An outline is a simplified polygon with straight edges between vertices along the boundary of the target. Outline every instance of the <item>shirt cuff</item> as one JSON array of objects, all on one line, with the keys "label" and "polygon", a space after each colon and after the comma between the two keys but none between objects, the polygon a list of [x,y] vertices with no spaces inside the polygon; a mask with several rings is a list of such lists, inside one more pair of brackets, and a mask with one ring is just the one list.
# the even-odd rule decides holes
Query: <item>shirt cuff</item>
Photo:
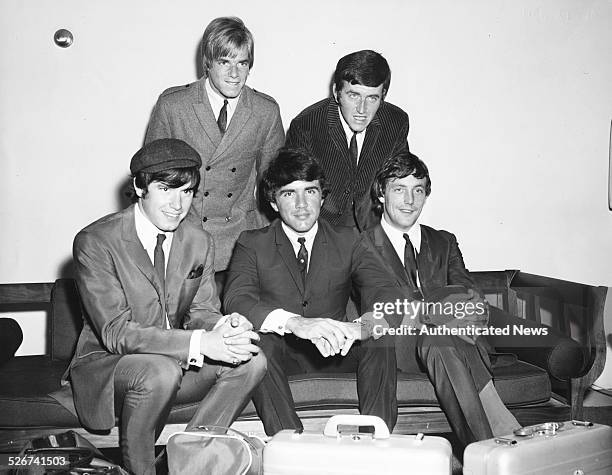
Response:
[{"label": "shirt cuff", "polygon": [[229,319],[231,315],[225,315],[227,316],[222,316],[217,322],[213,328],[213,331],[222,325]]},{"label": "shirt cuff", "polygon": [[204,363],[204,356],[200,352],[201,337],[204,331],[200,329],[198,330],[194,330],[191,336],[190,341],[188,360],[188,363],[193,366],[202,367]]},{"label": "shirt cuff", "polygon": [[262,324],[259,331],[263,333],[269,333],[273,332],[278,334],[282,336],[287,333],[291,333],[291,331],[286,328],[286,324],[289,319],[293,317],[299,317],[300,315],[289,312],[282,309],[276,309],[270,312]]}]

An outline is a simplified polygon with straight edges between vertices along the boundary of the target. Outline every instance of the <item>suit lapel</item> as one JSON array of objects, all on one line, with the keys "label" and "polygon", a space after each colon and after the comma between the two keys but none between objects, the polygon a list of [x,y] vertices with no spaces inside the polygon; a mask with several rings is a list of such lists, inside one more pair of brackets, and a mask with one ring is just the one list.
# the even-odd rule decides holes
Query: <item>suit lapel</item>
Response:
[{"label": "suit lapel", "polygon": [[[252,91],[246,86],[244,86],[239,99],[236,109],[233,114],[225,134],[223,134],[219,144],[209,163],[213,162],[221,156],[232,144],[241,133],[252,115]],[[216,121],[214,125],[218,128]]]},{"label": "suit lapel", "polygon": [[412,288],[413,284],[409,279],[403,264],[379,222],[373,229],[372,232],[374,236],[374,243],[377,250],[383,258],[383,260],[387,266],[391,268],[393,274],[402,284]]},{"label": "suit lapel", "polygon": [[375,157],[376,153],[375,147],[377,143],[380,132],[380,120],[377,113],[367,128],[363,144],[358,163],[358,169],[360,170],[367,166],[370,159]]},{"label": "suit lapel", "polygon": [[337,103],[331,97],[328,106],[328,123],[329,131],[332,142],[340,154],[347,167],[354,170],[355,166],[349,154],[346,135],[342,125]]},{"label": "suit lapel", "polygon": [[183,267],[183,263],[185,259],[184,238],[183,228],[179,225],[173,235],[171,247],[166,270],[166,294],[169,301],[175,298],[174,305],[168,306],[168,318],[172,327],[176,327],[176,314],[171,312],[171,306],[175,309],[180,307],[180,301],[178,303],[179,293],[186,277],[185,272],[180,272]]},{"label": "suit lapel", "polygon": [[309,288],[312,282],[320,282],[326,277],[322,275],[324,269],[328,269],[329,262],[328,259],[328,245],[327,234],[324,222],[319,221],[318,228],[313,244],[309,264],[309,268],[306,279],[306,286]]},{"label": "suit lapel", "polygon": [[216,148],[218,147],[222,139],[222,135],[218,126],[204,86],[205,82],[205,78],[202,78],[197,84],[199,89],[198,92],[198,99],[199,101],[193,104],[194,111],[201,125],[204,132]]},{"label": "suit lapel", "polygon": [[277,251],[283,260],[291,276],[302,295],[304,294],[304,285],[302,279],[302,277],[297,265],[297,260],[290,242],[280,225],[281,221],[279,219],[275,225],[275,239]]},{"label": "suit lapel", "polygon": [[152,284],[159,296],[161,301],[165,303],[165,296],[162,289],[162,285],[150,259],[138,237],[136,230],[134,218],[134,209],[137,204],[135,204],[122,215],[122,239],[124,240],[128,256],[134,264],[145,276]]}]

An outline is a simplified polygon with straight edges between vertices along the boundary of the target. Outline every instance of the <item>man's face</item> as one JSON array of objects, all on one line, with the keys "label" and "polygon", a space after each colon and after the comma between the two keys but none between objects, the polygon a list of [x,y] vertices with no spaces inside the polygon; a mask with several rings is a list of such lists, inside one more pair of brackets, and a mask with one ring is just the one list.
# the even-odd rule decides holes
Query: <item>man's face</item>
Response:
[{"label": "man's face", "polygon": [[310,230],[318,219],[320,211],[323,201],[321,188],[318,180],[310,181],[297,180],[282,187],[277,191],[275,196],[276,202],[271,204],[272,208],[279,213],[282,220],[285,224],[298,233],[305,233]]},{"label": "man's face", "polygon": [[384,196],[379,198],[384,207],[384,216],[387,222],[397,229],[406,232],[412,227],[421,213],[427,198],[426,195],[426,178],[415,178],[413,174],[402,178],[390,179],[385,187]]},{"label": "man's face", "polygon": [[143,190],[135,187],[141,209],[148,219],[160,230],[166,232],[174,231],[187,214],[191,205],[193,198],[193,191],[190,183],[184,185],[178,188],[171,188],[162,182],[155,181],[149,184],[146,195],[143,198]]},{"label": "man's face", "polygon": [[362,132],[369,124],[374,117],[384,98],[383,84],[376,87],[350,84],[347,80],[342,80],[342,89],[337,91],[334,83],[333,89],[334,95],[339,105],[342,116],[353,132]]},{"label": "man's face", "polygon": [[250,69],[248,55],[248,49],[245,47],[237,50],[233,56],[227,56],[212,60],[211,64],[208,70],[208,77],[212,88],[222,96],[229,99],[238,97],[242,89],[246,82]]}]

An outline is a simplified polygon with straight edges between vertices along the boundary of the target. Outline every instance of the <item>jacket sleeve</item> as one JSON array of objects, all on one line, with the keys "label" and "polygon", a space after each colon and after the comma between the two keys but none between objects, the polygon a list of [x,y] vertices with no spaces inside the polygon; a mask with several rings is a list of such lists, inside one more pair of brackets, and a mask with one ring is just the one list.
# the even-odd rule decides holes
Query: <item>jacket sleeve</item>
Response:
[{"label": "jacket sleeve", "polygon": [[166,106],[163,96],[160,96],[152,112],[147,129],[145,137],[145,144],[146,144],[158,139],[172,137]]},{"label": "jacket sleeve", "polygon": [[118,354],[147,353],[166,355],[184,363],[188,358],[189,342],[192,332],[178,329],[164,329],[164,313],[159,303],[146,315],[134,315],[128,301],[121,281],[119,280],[114,261],[117,257],[107,245],[89,232],[80,232],[75,239],[73,249],[77,284],[89,322],[101,343],[108,352]]},{"label": "jacket sleeve", "polygon": [[269,313],[277,308],[265,303],[262,298],[258,273],[256,251],[249,243],[248,234],[243,232],[236,243],[230,263],[224,294],[224,308],[227,313],[238,312],[250,320],[256,330],[260,328]]},{"label": "jacket sleeve", "polygon": [[447,280],[449,285],[463,285],[464,287],[473,289],[482,295],[482,292],[476,285],[465,266],[462,255],[455,236],[450,233],[445,233],[448,239],[449,252],[448,255],[448,261]]}]

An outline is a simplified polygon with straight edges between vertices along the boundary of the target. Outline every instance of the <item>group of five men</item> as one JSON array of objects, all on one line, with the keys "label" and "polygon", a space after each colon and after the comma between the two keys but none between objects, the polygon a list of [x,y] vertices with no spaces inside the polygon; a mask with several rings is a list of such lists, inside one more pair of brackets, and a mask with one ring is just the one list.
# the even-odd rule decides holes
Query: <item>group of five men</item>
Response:
[{"label": "group of five men", "polygon": [[[519,425],[499,400],[492,383],[491,366],[483,340],[443,337],[394,338],[374,332],[370,311],[376,303],[428,297],[435,290],[450,285],[463,285],[466,301],[484,302],[465,267],[454,236],[417,223],[432,186],[426,165],[408,151],[408,115],[385,100],[392,74],[384,57],[368,49],[343,56],[336,66],[331,96],[308,107],[293,120],[285,138],[278,105],[272,98],[245,85],[254,57],[253,37],[240,19],[225,17],[210,22],[201,41],[205,77],[191,84],[163,91],[153,111],[143,147],[132,158],[130,167],[137,199],[134,205],[96,221],[80,231],[73,242],[76,279],[87,317],[69,371],[68,398],[56,397],[75,410],[85,427],[99,430],[113,428],[118,417],[124,463],[134,474],[153,471],[155,441],[173,404],[202,401],[187,427],[231,424],[251,397],[268,435],[289,428],[301,428],[287,380],[290,374],[326,371],[356,372],[360,412],[380,416],[392,430],[397,420],[397,372],[408,359],[425,368],[454,431],[464,443],[506,432]],[[261,197],[280,218],[269,224],[257,198]],[[347,317],[351,299],[362,318]],[[215,276],[225,284],[221,306]],[[396,315],[386,317],[386,326],[397,325]]]}]

